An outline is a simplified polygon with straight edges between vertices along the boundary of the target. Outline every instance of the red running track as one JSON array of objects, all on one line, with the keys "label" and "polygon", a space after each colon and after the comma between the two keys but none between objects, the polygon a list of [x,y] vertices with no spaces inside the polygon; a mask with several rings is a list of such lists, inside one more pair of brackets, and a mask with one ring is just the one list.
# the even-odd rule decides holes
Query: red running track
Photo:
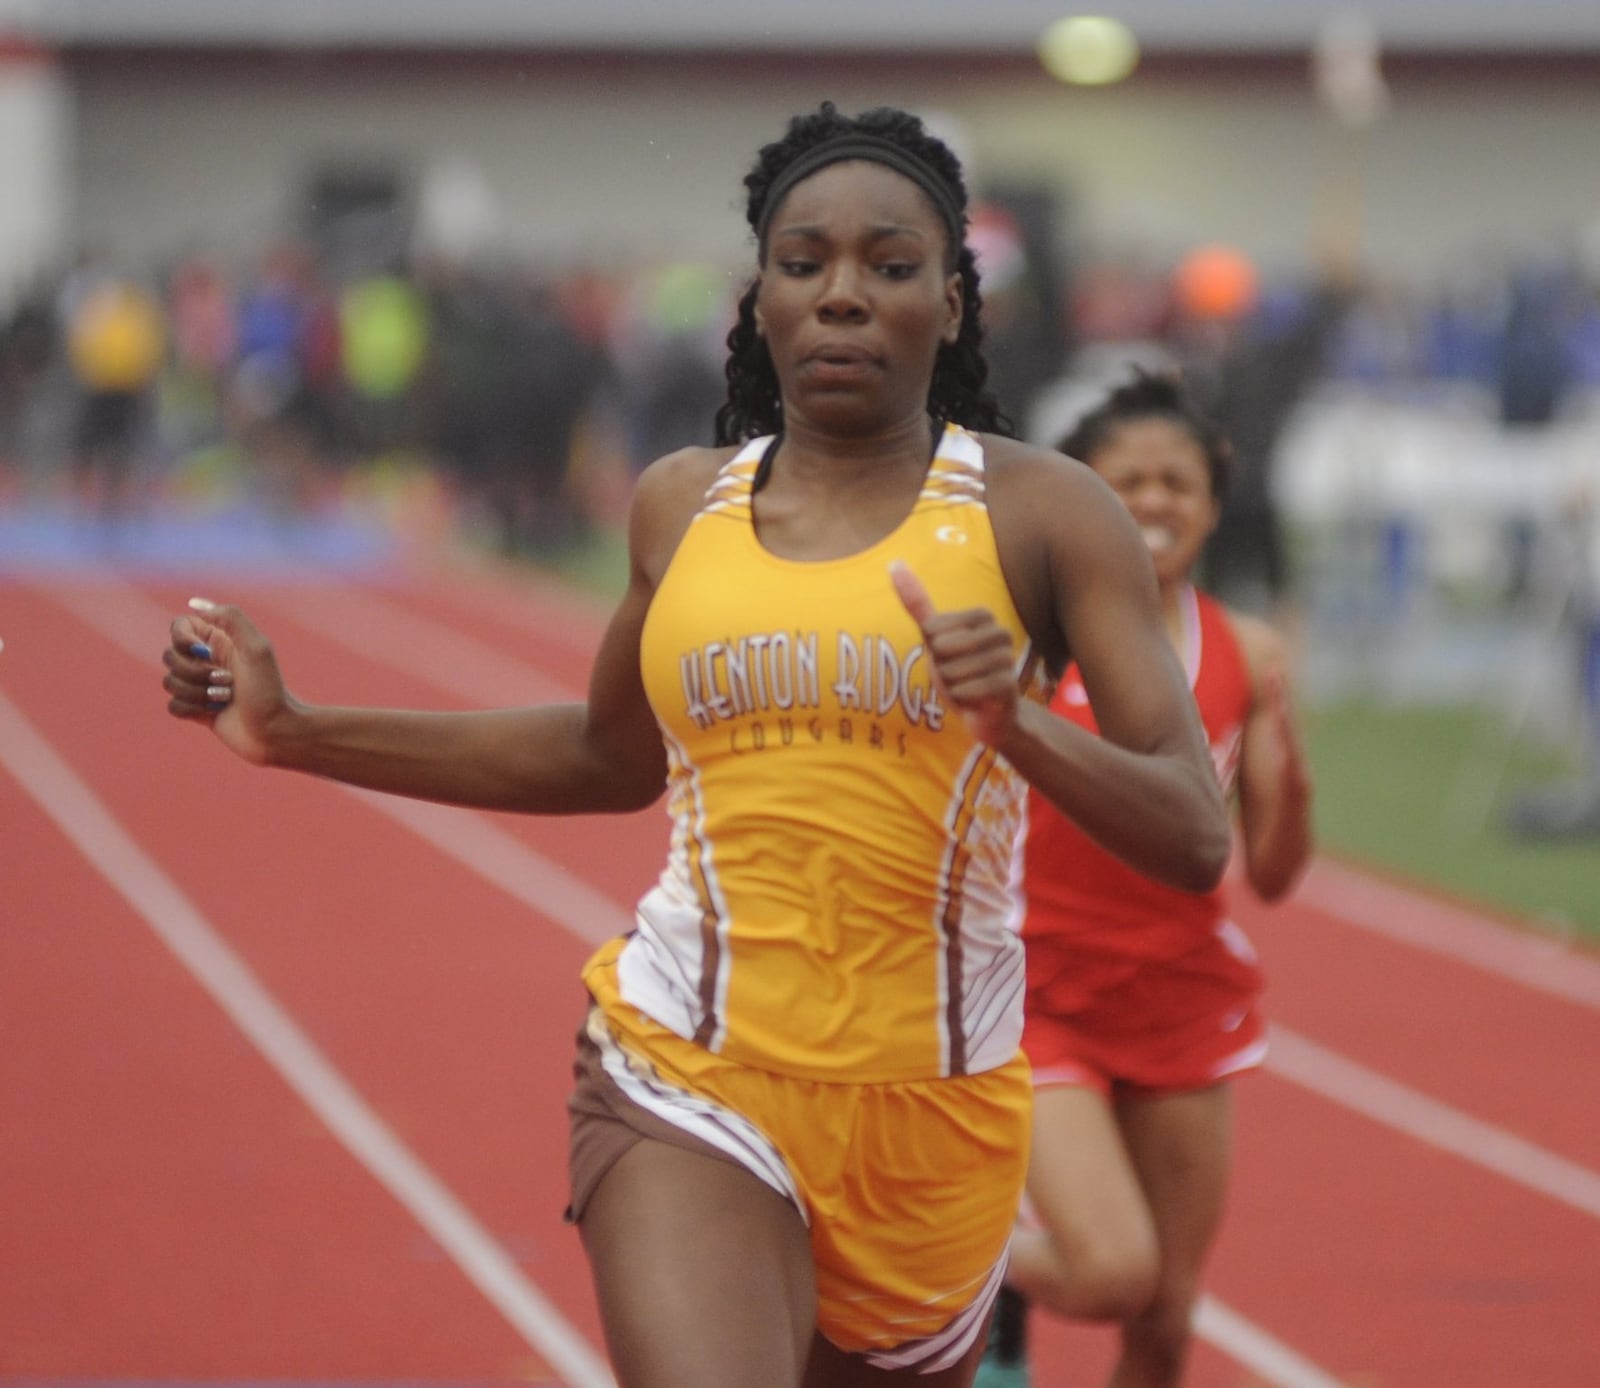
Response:
[{"label": "red running track", "polygon": [[[576,973],[590,943],[616,930],[658,868],[666,837],[662,811],[612,819],[518,820],[362,796],[306,778],[253,771],[162,711],[158,659],[169,617],[193,591],[245,604],[269,627],[295,690],[318,700],[446,707],[544,699],[581,689],[602,612],[591,602],[519,575],[405,572],[380,580],[66,577],[0,583],[0,1383],[410,1383],[608,1382],[580,1247],[563,1220],[564,1094],[582,999]],[[1277,1041],[1268,1071],[1241,1081],[1238,1177],[1211,1276],[1189,1388],[1582,1388],[1600,1379],[1600,964],[1484,917],[1325,863],[1293,904],[1271,913],[1238,907],[1268,967]],[[1090,1388],[1110,1360],[1108,1331],[1035,1321],[1038,1388]]]}]

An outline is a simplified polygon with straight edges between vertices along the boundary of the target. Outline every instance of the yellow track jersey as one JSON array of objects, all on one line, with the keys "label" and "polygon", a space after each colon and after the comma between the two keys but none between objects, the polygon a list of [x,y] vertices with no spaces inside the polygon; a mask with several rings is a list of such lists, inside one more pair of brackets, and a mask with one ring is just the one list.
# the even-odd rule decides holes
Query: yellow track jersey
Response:
[{"label": "yellow track jersey", "polygon": [[629,1006],[731,1060],[785,1074],[871,1084],[988,1071],[1015,1056],[1022,1028],[1021,841],[1028,786],[944,704],[917,626],[890,585],[889,566],[900,559],[922,580],[939,610],[986,607],[1014,636],[1019,680],[1029,665],[1026,635],[1004,580],[985,503],[983,446],[971,433],[948,426],[909,516],[885,539],[852,557],[789,562],[764,550],[753,525],[752,482],[769,439],[753,440],[721,469],[664,574],[643,628],[641,655],[644,684],[668,746],[671,846],[666,870],[638,905],[636,930],[591,959],[584,978],[603,1007]]}]

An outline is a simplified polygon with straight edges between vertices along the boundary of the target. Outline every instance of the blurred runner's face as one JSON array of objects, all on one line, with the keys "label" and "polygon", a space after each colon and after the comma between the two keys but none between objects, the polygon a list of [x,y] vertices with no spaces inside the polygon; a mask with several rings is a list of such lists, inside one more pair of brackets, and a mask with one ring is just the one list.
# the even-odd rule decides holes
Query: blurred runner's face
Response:
[{"label": "blurred runner's face", "polygon": [[771,353],[790,418],[830,427],[880,428],[925,411],[934,359],[941,344],[954,343],[961,321],[961,280],[945,269],[947,251],[944,225],[917,184],[885,166],[866,161],[847,161],[821,169],[792,188],[772,219],[755,307],[756,320]]},{"label": "blurred runner's face", "polygon": [[1163,418],[1133,420],[1117,426],[1087,461],[1117,493],[1134,518],[1156,565],[1157,578],[1164,586],[1187,579],[1218,519],[1221,506],[1212,494],[1209,468],[1202,447],[1186,428]]}]

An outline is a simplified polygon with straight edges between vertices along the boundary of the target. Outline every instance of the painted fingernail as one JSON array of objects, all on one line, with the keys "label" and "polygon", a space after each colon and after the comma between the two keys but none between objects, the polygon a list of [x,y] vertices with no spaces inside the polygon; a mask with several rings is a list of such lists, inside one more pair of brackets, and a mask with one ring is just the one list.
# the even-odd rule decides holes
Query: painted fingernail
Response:
[{"label": "painted fingernail", "polygon": [[209,646],[202,642],[192,642],[189,647],[189,654],[195,658],[209,660],[213,654]]},{"label": "painted fingernail", "polygon": [[231,685],[232,675],[230,671],[223,669],[216,669],[209,672],[209,678],[214,685]]},{"label": "painted fingernail", "polygon": [[208,687],[206,692],[208,700],[215,704],[225,703],[231,699],[231,689],[225,686],[213,685]]},{"label": "painted fingernail", "polygon": [[210,611],[215,609],[216,604],[208,599],[196,596],[189,599],[187,604],[190,609],[198,611]]}]

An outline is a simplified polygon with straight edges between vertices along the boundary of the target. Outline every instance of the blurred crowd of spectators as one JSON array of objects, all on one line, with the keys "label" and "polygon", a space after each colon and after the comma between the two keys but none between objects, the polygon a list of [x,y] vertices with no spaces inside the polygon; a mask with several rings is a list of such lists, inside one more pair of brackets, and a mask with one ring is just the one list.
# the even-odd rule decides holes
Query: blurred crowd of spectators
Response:
[{"label": "blurred crowd of spectators", "polygon": [[336,278],[304,245],[285,243],[242,274],[205,255],[185,258],[160,275],[131,275],[91,257],[21,299],[0,323],[0,473],[9,489],[104,513],[126,512],[159,502],[238,496],[288,514],[341,503],[377,469],[429,474],[445,503],[507,553],[553,554],[581,540],[591,525],[614,521],[632,471],[669,446],[710,438],[711,416],[722,395],[721,347],[731,290],[726,277],[699,266],[665,266],[629,277],[578,273],[547,277],[522,264],[420,263],[406,270]]},{"label": "blurred crowd of spectators", "polygon": [[[166,497],[229,489],[293,513],[335,500],[368,469],[402,460],[434,478],[448,504],[509,553],[550,554],[617,520],[634,470],[672,447],[709,440],[722,391],[722,346],[740,281],[717,267],[677,264],[543,274],[528,264],[420,260],[404,270],[337,275],[305,245],[284,243],[244,270],[192,254],[157,274],[130,275],[91,255],[5,308],[0,324],[0,475],[9,487],[107,511]],[[1183,367],[1235,441],[1239,462],[1226,553],[1243,557],[1274,592],[1286,581],[1271,518],[1271,453],[1289,412],[1313,383],[1336,378],[1388,391],[1468,387],[1507,425],[1535,427],[1556,417],[1572,393],[1600,389],[1600,298],[1578,259],[1548,256],[1483,272],[1427,295],[1326,280],[1264,285],[1241,255],[1209,247],[1174,266],[1121,260],[1048,265],[1008,234],[1003,214],[981,210],[974,222],[984,277],[995,387],[1020,431],[1049,444],[1064,432],[1083,393],[1152,354]]]},{"label": "blurred crowd of spectators", "polygon": [[[1071,336],[1070,369],[1030,398],[1024,416],[1031,437],[1052,444],[1107,386],[1126,378],[1129,362],[1180,369],[1234,447],[1231,490],[1204,566],[1208,586],[1241,607],[1270,610],[1280,605],[1295,584],[1278,514],[1284,441],[1308,397],[1367,400],[1373,420],[1403,412],[1471,425],[1512,475],[1551,426],[1595,414],[1600,395],[1600,257],[1543,246],[1517,255],[1487,257],[1430,287],[1380,283],[1335,266],[1288,280],[1267,278],[1231,247],[1200,246],[1171,265],[1128,257],[1085,263],[1071,279],[1066,318]],[[1522,522],[1508,518],[1518,544],[1532,543]]]}]

